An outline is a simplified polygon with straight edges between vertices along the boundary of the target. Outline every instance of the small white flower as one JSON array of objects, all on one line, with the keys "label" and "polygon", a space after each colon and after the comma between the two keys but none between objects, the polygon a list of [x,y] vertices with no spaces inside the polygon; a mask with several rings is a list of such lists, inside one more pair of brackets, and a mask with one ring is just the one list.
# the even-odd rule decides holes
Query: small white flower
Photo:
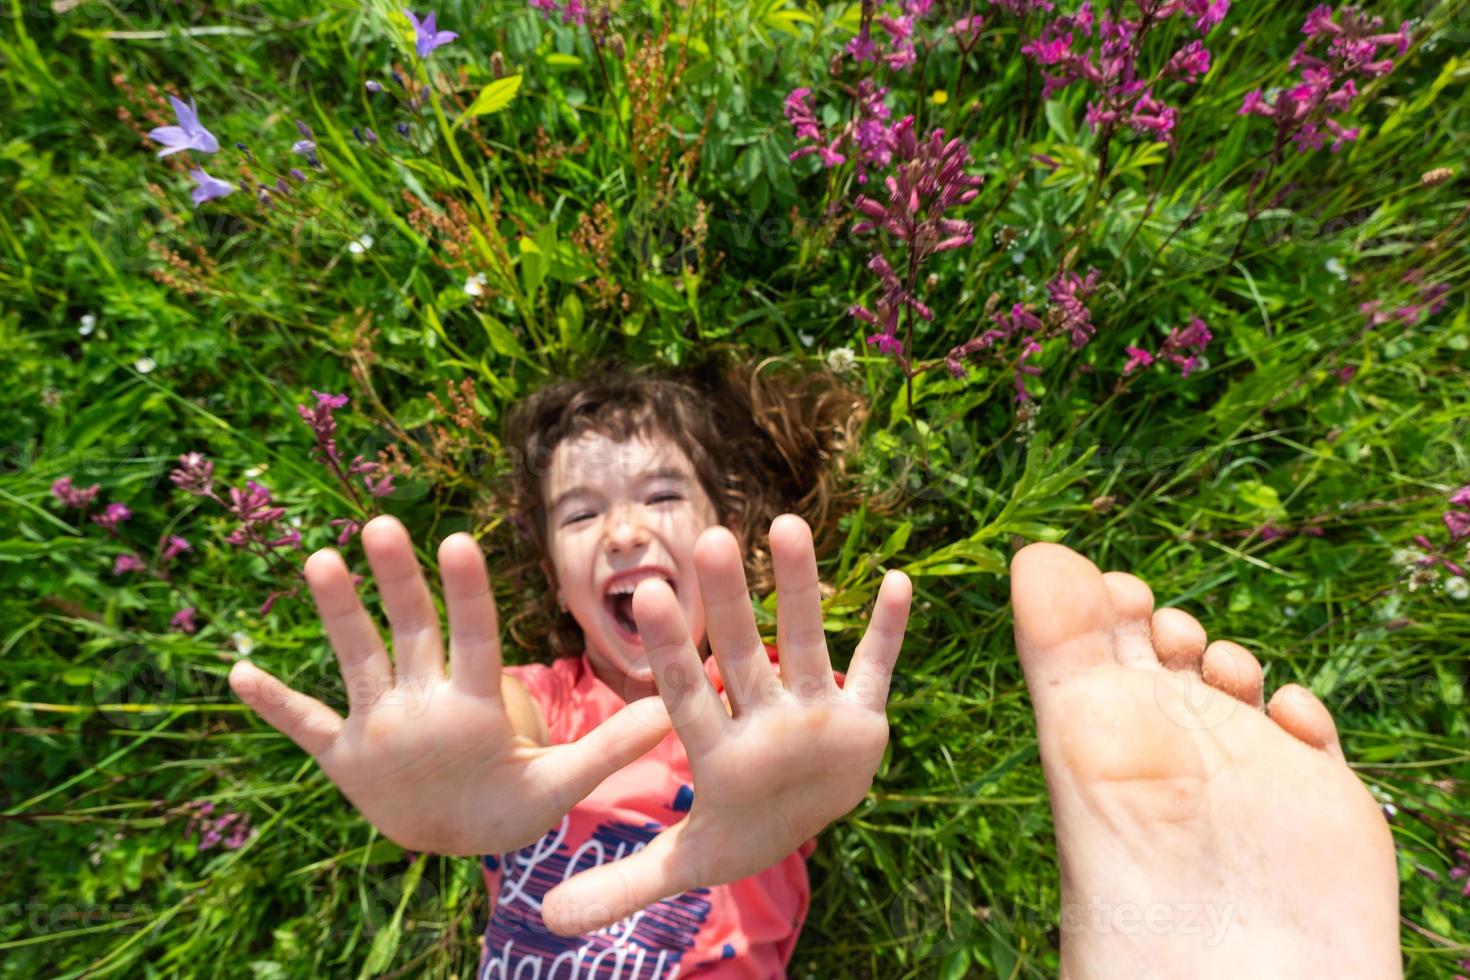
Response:
[{"label": "small white flower", "polygon": [[1433,585],[1438,579],[1437,571],[1432,565],[1415,569],[1410,575],[1408,582],[1408,588],[1410,592],[1416,592],[1419,588]]},{"label": "small white flower", "polygon": [[268,467],[268,464],[261,464],[261,465],[250,467],[242,473],[248,479],[253,479],[260,476]]},{"label": "small white flower", "polygon": [[840,347],[829,351],[826,360],[828,368],[833,372],[840,374],[853,370],[856,366],[856,357],[851,347]]},{"label": "small white flower", "polygon": [[1470,581],[1458,576],[1452,576],[1444,584],[1444,592],[1456,601],[1464,601],[1470,597]]},{"label": "small white flower", "polygon": [[301,517],[298,515],[293,515],[288,518],[288,523],[294,528],[300,528],[302,523]]},{"label": "small white flower", "polygon": [[1418,565],[1421,555],[1412,549],[1403,548],[1393,551],[1390,561],[1394,565],[1405,570],[1412,569]]},{"label": "small white flower", "polygon": [[374,244],[374,240],[372,236],[368,234],[364,234],[349,243],[348,250],[354,254],[361,254],[372,248]]},{"label": "small white flower", "polygon": [[135,361],[134,366],[137,371],[142,374],[147,374],[152,372],[156,366],[156,362],[150,357],[144,356]]},{"label": "small white flower", "polygon": [[1391,819],[1397,815],[1398,811],[1397,807],[1391,803],[1384,804],[1382,808],[1386,816]]},{"label": "small white flower", "polygon": [[483,295],[485,285],[487,284],[487,276],[483,273],[478,273],[466,279],[462,289],[468,295],[476,297]]},{"label": "small white flower", "polygon": [[94,332],[96,325],[96,316],[90,313],[86,313],[80,318],[79,323],[78,331],[81,336],[89,336]]},{"label": "small white flower", "polygon": [[798,331],[797,334],[798,338],[804,347],[811,347],[815,340],[814,336],[802,331]]},{"label": "small white flower", "polygon": [[248,656],[253,652],[255,645],[253,639],[247,634],[241,631],[238,631],[232,634],[231,639],[233,645],[236,651],[242,656]]},{"label": "small white flower", "polygon": [[1347,277],[1347,273],[1340,259],[1336,257],[1334,257],[1327,260],[1325,264],[1326,270],[1344,281]]}]

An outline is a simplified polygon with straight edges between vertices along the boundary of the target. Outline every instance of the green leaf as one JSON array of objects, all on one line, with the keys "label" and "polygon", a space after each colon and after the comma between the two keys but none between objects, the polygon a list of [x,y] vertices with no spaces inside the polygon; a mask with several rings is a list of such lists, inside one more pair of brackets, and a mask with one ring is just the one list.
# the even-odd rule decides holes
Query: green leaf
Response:
[{"label": "green leaf", "polygon": [[910,535],[913,526],[911,521],[906,521],[896,528],[884,543],[875,557],[879,563],[886,560],[904,548]]},{"label": "green leaf", "polygon": [[502,356],[514,359],[530,359],[528,352],[521,346],[510,329],[498,319],[481,311],[479,315],[482,326],[492,349]]},{"label": "green leaf", "polygon": [[529,301],[534,302],[537,291],[544,280],[550,261],[533,238],[522,236],[519,240],[521,276],[526,296]]},{"label": "green leaf", "polygon": [[467,119],[495,113],[505,108],[512,100],[518,91],[522,80],[522,75],[513,75],[492,82],[485,87],[455,123],[456,128]]},{"label": "green leaf", "polygon": [[1059,101],[1047,101],[1044,106],[1044,114],[1050,130],[1066,143],[1074,143],[1076,136],[1069,108]]},{"label": "green leaf", "polygon": [[563,346],[568,349],[574,349],[584,320],[584,312],[582,304],[575,289],[567,291],[561,303],[557,318],[558,330]]}]

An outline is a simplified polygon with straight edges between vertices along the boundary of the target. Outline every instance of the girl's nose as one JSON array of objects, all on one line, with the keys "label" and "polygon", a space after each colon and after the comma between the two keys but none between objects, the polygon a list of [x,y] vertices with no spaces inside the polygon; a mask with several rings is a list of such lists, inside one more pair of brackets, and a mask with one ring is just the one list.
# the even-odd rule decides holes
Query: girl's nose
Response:
[{"label": "girl's nose", "polygon": [[647,543],[649,532],[641,518],[629,510],[622,510],[612,515],[608,536],[608,543],[614,552],[632,549]]}]

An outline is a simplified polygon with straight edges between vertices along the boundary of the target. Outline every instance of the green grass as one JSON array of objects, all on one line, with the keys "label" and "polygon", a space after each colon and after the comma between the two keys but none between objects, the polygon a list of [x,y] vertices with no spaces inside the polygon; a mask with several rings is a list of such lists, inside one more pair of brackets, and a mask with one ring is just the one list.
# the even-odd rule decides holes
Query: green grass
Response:
[{"label": "green grass", "polygon": [[[7,352],[0,496],[1,976],[462,976],[473,972],[487,904],[475,861],[406,855],[367,826],[302,753],[239,705],[223,679],[247,636],[257,661],[294,685],[341,705],[334,663],[307,601],[259,605],[289,574],[225,545],[228,521],[166,479],[180,452],[207,452],[222,486],[253,476],[273,489],[316,549],[355,505],[310,457],[310,437],[293,410],[313,389],[348,392],[342,443],[368,455],[396,441],[416,471],[384,505],[407,522],[426,560],[448,532],[475,530],[498,563],[518,557],[501,515],[484,513],[504,410],[542,381],[610,359],[678,364],[715,342],[819,365],[831,348],[850,346],[874,410],[858,458],[872,493],[903,487],[900,511],[845,520],[846,548],[824,560],[838,666],[848,657],[882,567],[905,568],[917,592],[891,705],[892,748],[867,801],[826,833],[810,865],[814,895],[792,975],[885,978],[1056,975],[1057,864],[1030,712],[1011,644],[1004,560],[1024,540],[1053,539],[1149,580],[1160,602],[1194,609],[1213,635],[1241,638],[1264,662],[1268,688],[1301,682],[1329,703],[1357,771],[1395,814],[1408,974],[1449,979],[1470,954],[1470,916],[1451,870],[1470,847],[1465,671],[1470,605],[1394,561],[1421,534],[1445,546],[1447,497],[1470,479],[1466,385],[1470,4],[1384,5],[1385,21],[1418,17],[1413,47],[1352,114],[1364,135],[1342,151],[1270,156],[1271,125],[1234,113],[1247,90],[1287,85],[1302,12],[1240,2],[1210,39],[1213,71],[1167,96],[1181,108],[1175,149],[1115,136],[1105,176],[1077,86],[1043,104],[1012,20],[985,4],[986,34],[964,66],[950,41],[892,82],[894,109],[965,138],[986,187],[967,209],[977,242],[932,260],[934,322],[918,321],[905,349],[932,360],[988,327],[987,304],[1045,303],[1045,284],[1064,266],[1101,271],[1091,345],[1047,344],[1026,414],[1013,401],[1012,349],[954,379],[941,367],[907,383],[895,360],[866,347],[848,305],[874,301],[864,247],[818,234],[824,207],[856,196],[855,174],[798,160],[781,101],[798,84],[840,109],[826,65],[858,20],[840,5],[624,3],[613,16],[630,59],[513,1],[439,7],[440,25],[463,35],[429,62],[453,80],[416,116],[363,86],[414,64],[389,4],[53,5],[9,0],[0,15],[0,348]],[[218,178],[285,174],[299,118],[313,128],[325,170],[268,209],[241,191],[193,210],[181,155],[160,161],[119,110],[139,120],[170,91],[194,96],[223,149],[205,164]],[[171,579],[110,574],[121,545],[50,500],[49,485],[65,475],[133,508],[127,546],[149,550],[166,532],[195,544]],[[1195,313],[1215,332],[1203,370],[1121,376],[1125,344],[1152,348]],[[182,805],[199,799],[247,816],[256,834],[239,850],[199,850]],[[1411,301],[1406,270],[1452,286],[1442,311],[1367,331],[1359,303]],[[509,105],[445,132],[491,76],[492,51],[523,80]],[[470,379],[481,424],[461,433],[426,396]],[[588,255],[572,236],[600,202],[616,219],[606,255]],[[667,91],[627,65],[644,37],[663,30]],[[414,201],[463,213],[439,231],[412,215]],[[1250,174],[1265,167],[1275,199],[1250,210]],[[199,633],[170,632],[169,617],[185,604],[199,609]],[[461,287],[484,272],[488,295],[474,301]],[[620,291],[599,307],[594,279]],[[1322,529],[1271,539],[1261,528]],[[434,425],[464,439],[435,447]]]}]

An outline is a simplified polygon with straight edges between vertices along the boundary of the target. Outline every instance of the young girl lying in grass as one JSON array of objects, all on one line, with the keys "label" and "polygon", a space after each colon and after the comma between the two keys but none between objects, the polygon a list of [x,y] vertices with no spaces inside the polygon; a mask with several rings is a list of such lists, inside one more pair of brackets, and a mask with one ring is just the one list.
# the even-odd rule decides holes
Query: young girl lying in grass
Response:
[{"label": "young girl lying in grass", "polygon": [[[830,673],[812,533],[802,518],[783,512],[769,526],[769,554],[778,600],[776,649],[761,644],[744,569],[761,567],[756,530],[795,487],[807,489],[794,508],[831,518],[821,455],[813,400],[791,400],[778,420],[754,411],[733,389],[711,378],[693,386],[652,379],[552,385],[513,412],[507,441],[522,452],[514,492],[565,618],[551,633],[561,657],[551,664],[501,669],[498,622],[478,544],[465,534],[448,537],[439,554],[450,627],[450,678],[445,678],[438,617],[403,527],[390,517],[370,522],[362,537],[393,630],[392,664],[335,551],[317,552],[306,573],[348,687],[347,720],[242,660],[229,679],[239,695],[307,751],[379,831],[407,848],[483,857],[493,904],[479,976],[489,978],[783,977],[808,905],[805,859],[813,836],[864,798],[888,739],[884,708],[912,597],[906,575],[888,572],[845,680]],[[1060,544],[1027,546],[1011,564],[1017,649],[1033,701],[1062,869],[1062,978],[1400,977],[1393,842],[1381,812],[1344,761],[1330,714],[1308,691],[1288,684],[1264,706],[1261,665],[1232,641],[1208,643],[1200,622],[1178,609],[1155,610],[1149,586],[1127,573],[1105,574]]]},{"label": "young girl lying in grass", "polygon": [[[439,618],[402,524],[382,517],[363,528],[363,543],[391,625],[395,658],[391,661],[338,553],[324,549],[307,560],[306,575],[347,685],[348,719],[242,661],[230,675],[238,694],[309,753],[374,826],[406,849],[481,856],[493,902],[481,976],[670,978],[713,970],[724,977],[782,976],[808,908],[806,861],[818,832],[864,798],[887,743],[887,687],[907,621],[912,586],[900,571],[885,575],[845,679],[833,673],[825,639],[812,529],[792,509],[811,513],[829,533],[836,517],[829,458],[862,421],[862,402],[814,374],[804,387],[768,382],[746,368],[714,366],[694,383],[643,377],[554,384],[515,408],[506,442],[523,463],[513,475],[511,506],[522,515],[564,618],[553,631],[554,663],[502,669],[498,621],[479,545],[465,533],[446,538],[438,552],[451,635],[446,680]],[[778,604],[776,647],[762,644],[750,600],[746,565],[759,581],[773,575]],[[769,524],[769,558],[756,537]]]}]

